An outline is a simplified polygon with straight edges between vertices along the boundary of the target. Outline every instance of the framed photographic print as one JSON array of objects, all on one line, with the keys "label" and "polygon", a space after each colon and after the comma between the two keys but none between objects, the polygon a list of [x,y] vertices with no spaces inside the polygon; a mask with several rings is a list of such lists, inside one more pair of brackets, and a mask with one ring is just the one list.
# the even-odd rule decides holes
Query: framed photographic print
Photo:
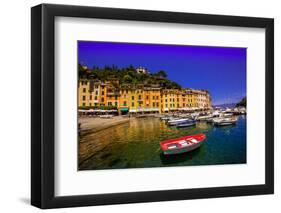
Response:
[{"label": "framed photographic print", "polygon": [[274,192],[274,20],[269,18],[261,18],[137,10],[43,4],[31,8],[32,70],[32,111],[31,204],[41,208],[51,208],[143,202],[267,194]]}]

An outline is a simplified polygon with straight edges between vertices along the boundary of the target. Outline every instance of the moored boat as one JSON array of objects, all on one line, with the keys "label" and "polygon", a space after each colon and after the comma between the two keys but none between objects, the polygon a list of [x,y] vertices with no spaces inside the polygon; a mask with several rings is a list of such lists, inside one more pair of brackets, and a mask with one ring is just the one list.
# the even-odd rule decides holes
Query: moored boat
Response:
[{"label": "moored boat", "polygon": [[179,154],[191,151],[195,149],[199,148],[205,139],[206,138],[205,134],[196,134],[198,135],[193,135],[181,137],[180,138],[172,139],[160,142],[160,145],[164,154],[166,155]]},{"label": "moored boat", "polygon": [[160,119],[166,121],[170,120],[172,117],[170,116],[163,116],[165,117],[161,117]]},{"label": "moored boat", "polygon": [[168,124],[168,125],[172,126],[175,125],[189,121],[191,120],[188,118],[182,118],[180,119],[172,119],[167,122]]},{"label": "moored boat", "polygon": [[213,119],[213,121],[214,125],[219,126],[233,125],[236,124],[237,120],[237,118],[233,117],[228,117],[226,118],[219,118]]},{"label": "moored boat", "polygon": [[198,121],[205,121],[213,117],[213,115],[202,115],[204,116],[199,116],[195,119]]},{"label": "moored boat", "polygon": [[185,121],[187,122],[180,123],[176,125],[179,129],[180,128],[188,127],[196,125],[196,121],[191,120],[189,121]]}]

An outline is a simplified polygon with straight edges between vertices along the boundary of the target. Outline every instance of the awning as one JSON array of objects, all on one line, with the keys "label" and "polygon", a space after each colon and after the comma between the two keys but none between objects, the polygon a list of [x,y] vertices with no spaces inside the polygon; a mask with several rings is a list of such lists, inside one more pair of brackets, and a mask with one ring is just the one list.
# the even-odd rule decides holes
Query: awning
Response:
[{"label": "awning", "polygon": [[127,107],[120,107],[120,111],[129,111],[129,108]]},{"label": "awning", "polygon": [[89,112],[89,110],[81,109],[77,110],[80,112]]}]

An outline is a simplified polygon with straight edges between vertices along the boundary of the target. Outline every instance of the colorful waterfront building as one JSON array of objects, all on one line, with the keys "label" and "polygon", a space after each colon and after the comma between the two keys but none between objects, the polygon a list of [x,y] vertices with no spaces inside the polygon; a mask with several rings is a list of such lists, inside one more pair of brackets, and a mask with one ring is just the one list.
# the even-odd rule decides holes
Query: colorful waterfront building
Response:
[{"label": "colorful waterfront building", "polygon": [[210,109],[211,107],[211,98],[209,92],[206,90],[187,89],[186,89],[185,91],[187,95],[188,99],[188,106],[191,107],[199,109]]},{"label": "colorful waterfront building", "polygon": [[148,85],[138,84],[139,85],[127,84],[119,85],[119,82],[115,80],[102,82],[97,80],[80,80],[78,88],[78,103],[79,107],[99,107],[104,106],[117,108],[121,114],[125,114],[129,112],[134,113],[157,113],[181,110],[192,109],[197,110],[195,109],[211,109],[211,98],[209,92],[206,90],[184,89],[162,89],[159,85],[155,84]]},{"label": "colorful waterfront building", "polygon": [[97,106],[99,94],[99,88],[95,89],[94,88],[94,83],[93,81],[85,80],[81,80],[79,81],[78,94],[78,106],[81,107],[93,106]]}]

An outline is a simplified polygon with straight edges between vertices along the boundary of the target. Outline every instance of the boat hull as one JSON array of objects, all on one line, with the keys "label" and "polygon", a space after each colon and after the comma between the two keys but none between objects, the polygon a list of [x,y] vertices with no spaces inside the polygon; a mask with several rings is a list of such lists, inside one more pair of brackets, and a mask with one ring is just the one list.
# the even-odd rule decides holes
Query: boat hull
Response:
[{"label": "boat hull", "polygon": [[184,153],[189,152],[196,149],[200,147],[203,142],[200,142],[200,143],[187,147],[179,149],[171,150],[165,150],[163,151],[164,155],[171,155],[180,154]]},{"label": "boat hull", "polygon": [[177,120],[172,120],[167,122],[169,123],[166,123],[170,126],[173,126],[185,123],[191,120],[187,119],[179,119]]},{"label": "boat hull", "polygon": [[196,122],[191,122],[193,123],[189,123],[183,124],[185,123],[181,124],[178,124],[177,127],[180,128],[188,127],[196,125]]},{"label": "boat hull", "polygon": [[234,125],[237,123],[235,122],[216,122],[218,123],[214,123],[214,125],[219,126],[225,126],[230,125]]}]

